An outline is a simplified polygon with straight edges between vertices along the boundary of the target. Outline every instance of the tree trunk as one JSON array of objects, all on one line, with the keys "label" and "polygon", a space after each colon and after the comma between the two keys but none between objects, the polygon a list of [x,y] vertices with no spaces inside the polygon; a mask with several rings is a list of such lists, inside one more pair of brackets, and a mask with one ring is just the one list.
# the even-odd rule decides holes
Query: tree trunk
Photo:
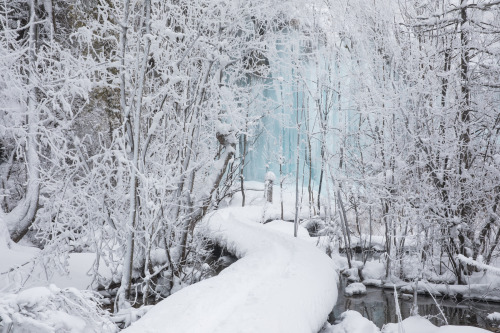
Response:
[{"label": "tree trunk", "polygon": [[28,182],[25,196],[12,211],[2,217],[7,226],[12,240],[18,242],[27,233],[33,222],[37,211],[38,205],[40,185],[39,174],[40,163],[38,155],[37,135],[38,116],[36,96],[36,82],[34,82],[36,69],[35,65],[36,59],[36,24],[37,18],[36,14],[35,1],[30,1],[30,21],[28,50],[29,56],[29,63],[28,80],[29,92],[27,106],[27,121],[28,125],[26,145],[26,158],[27,176]]},{"label": "tree trunk", "polygon": [[[130,187],[129,194],[130,198],[129,209],[129,215],[127,223],[127,236],[125,254],[123,261],[123,267],[121,284],[118,296],[118,308],[122,307],[130,296],[131,276],[132,272],[134,248],[135,228],[137,223],[138,211],[138,202],[137,193],[139,180],[137,176],[139,169],[139,158],[140,140],[141,120],[142,102],[144,90],[144,85],[147,67],[148,58],[151,41],[149,37],[150,31],[150,17],[151,13],[150,0],[145,0],[144,5],[145,19],[144,24],[146,29],[144,34],[146,39],[141,61],[141,66],[138,79],[139,85],[136,91],[136,95],[135,108],[133,118],[133,123],[134,127],[133,134],[127,137],[133,137],[132,143],[133,155],[130,164],[131,173],[130,178]],[[128,0],[126,4],[125,23],[128,15]],[[126,36],[123,36],[123,41],[126,42]],[[123,32],[126,33],[125,27]]]}]

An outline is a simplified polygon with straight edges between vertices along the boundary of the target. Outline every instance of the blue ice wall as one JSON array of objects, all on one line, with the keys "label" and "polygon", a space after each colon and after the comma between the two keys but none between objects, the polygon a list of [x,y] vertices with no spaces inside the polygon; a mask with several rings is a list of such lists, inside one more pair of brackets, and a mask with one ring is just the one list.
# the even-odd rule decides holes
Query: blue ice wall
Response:
[{"label": "blue ice wall", "polygon": [[[325,137],[329,152],[335,152],[340,146],[341,132],[348,130],[346,115],[347,101],[341,101],[341,91],[346,90],[349,83],[341,82],[342,72],[337,56],[323,47],[315,49],[307,48],[292,36],[277,43],[276,52],[271,54],[269,61],[270,74],[262,81],[264,88],[260,96],[263,100],[261,105],[265,105],[265,110],[250,110],[255,113],[262,112],[263,116],[257,124],[252,127],[248,140],[250,144],[247,155],[244,172],[245,179],[263,181],[267,171],[273,171],[277,177],[277,182],[280,182],[280,160],[285,181],[295,182],[297,152],[299,156],[299,181],[307,187],[311,173],[311,186],[318,187],[321,168],[321,138]],[[325,130],[322,135],[321,118],[326,114]],[[299,144],[297,150],[297,132],[299,136]]]}]

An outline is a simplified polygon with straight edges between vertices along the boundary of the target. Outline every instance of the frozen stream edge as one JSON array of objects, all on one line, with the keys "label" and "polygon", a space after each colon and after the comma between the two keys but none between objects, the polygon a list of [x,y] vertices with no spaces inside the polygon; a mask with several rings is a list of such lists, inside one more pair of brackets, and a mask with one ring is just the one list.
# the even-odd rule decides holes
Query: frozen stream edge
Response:
[{"label": "frozen stream edge", "polygon": [[327,255],[308,242],[285,234],[258,223],[262,213],[257,206],[223,208],[208,215],[197,228],[210,238],[235,255],[240,259],[216,276],[183,289],[157,304],[142,318],[123,331],[128,333],[139,332],[199,333],[220,332],[257,332],[316,333],[321,329],[337,300],[337,286],[338,276],[335,264]]}]

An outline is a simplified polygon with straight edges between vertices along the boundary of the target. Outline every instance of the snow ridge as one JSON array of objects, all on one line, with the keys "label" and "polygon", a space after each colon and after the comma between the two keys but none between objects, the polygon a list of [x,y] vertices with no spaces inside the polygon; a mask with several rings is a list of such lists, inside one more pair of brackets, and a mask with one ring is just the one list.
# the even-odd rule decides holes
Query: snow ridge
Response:
[{"label": "snow ridge", "polygon": [[124,331],[128,333],[143,332],[195,333],[228,332],[316,333],[321,329],[336,302],[338,276],[335,264],[329,257],[307,241],[295,238],[256,222],[261,216],[261,212],[255,207],[230,207],[213,212],[204,219],[198,228],[215,241],[239,257],[240,259],[218,275],[181,290],[156,305],[142,318]]}]

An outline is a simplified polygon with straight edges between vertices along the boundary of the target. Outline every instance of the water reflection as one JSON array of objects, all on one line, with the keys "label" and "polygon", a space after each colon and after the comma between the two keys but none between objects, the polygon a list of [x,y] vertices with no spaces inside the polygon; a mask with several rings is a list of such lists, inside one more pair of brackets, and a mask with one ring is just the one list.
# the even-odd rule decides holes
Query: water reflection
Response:
[{"label": "water reflection", "polygon": [[[367,294],[361,296],[345,297],[343,292],[346,282],[343,277],[339,284],[339,293],[338,300],[333,312],[330,322],[333,323],[335,318],[339,318],[341,313],[347,310],[353,310],[357,311],[381,328],[386,323],[397,322],[397,318],[395,308],[394,294],[393,290],[371,287],[367,287]],[[449,325],[465,325],[479,327],[495,332],[500,332],[499,328],[494,326],[485,318],[489,313],[496,312],[500,312],[500,303],[492,303],[469,301],[454,302],[452,299],[437,299],[447,320]],[[422,315],[430,315],[430,320],[436,325],[440,326],[445,324],[439,310],[431,297],[419,295],[418,299],[419,313]],[[403,319],[408,317],[412,306],[413,300],[407,300],[399,299],[399,303]]]}]

